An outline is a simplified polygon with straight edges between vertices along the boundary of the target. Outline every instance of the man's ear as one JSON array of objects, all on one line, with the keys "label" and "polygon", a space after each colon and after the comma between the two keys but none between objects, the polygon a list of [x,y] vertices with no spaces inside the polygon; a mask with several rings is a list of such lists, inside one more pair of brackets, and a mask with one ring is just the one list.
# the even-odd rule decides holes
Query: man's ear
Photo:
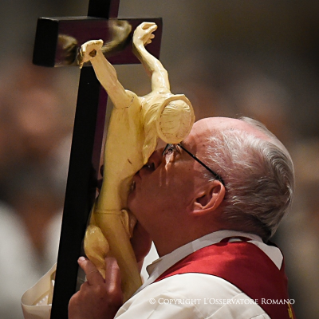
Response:
[{"label": "man's ear", "polygon": [[204,190],[198,192],[197,198],[195,198],[194,203],[193,212],[196,214],[200,214],[209,212],[218,208],[222,202],[225,196],[225,189],[224,185],[220,182],[216,180],[214,180],[209,183]]}]

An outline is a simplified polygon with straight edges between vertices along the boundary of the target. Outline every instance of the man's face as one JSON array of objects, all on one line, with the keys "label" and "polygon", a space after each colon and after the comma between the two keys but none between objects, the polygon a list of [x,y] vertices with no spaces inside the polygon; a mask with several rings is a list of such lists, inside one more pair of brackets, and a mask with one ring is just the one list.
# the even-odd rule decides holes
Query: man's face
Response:
[{"label": "man's face", "polygon": [[[176,225],[182,219],[187,218],[187,214],[191,212],[194,200],[197,195],[197,191],[205,181],[202,176],[202,168],[192,157],[177,146],[177,150],[169,150],[163,156],[163,148],[159,149],[153,153],[148,162],[134,177],[134,186],[129,195],[128,200],[128,207],[141,223],[148,231],[157,223],[167,225],[167,223]],[[190,134],[182,143],[188,150],[200,158],[205,146],[203,139],[205,135],[205,131],[202,126],[195,124]]]}]

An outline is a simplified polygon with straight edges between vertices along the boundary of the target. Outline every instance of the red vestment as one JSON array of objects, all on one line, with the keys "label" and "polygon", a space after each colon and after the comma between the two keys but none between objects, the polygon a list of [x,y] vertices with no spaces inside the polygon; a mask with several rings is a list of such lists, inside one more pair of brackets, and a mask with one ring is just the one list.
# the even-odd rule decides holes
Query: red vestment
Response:
[{"label": "red vestment", "polygon": [[222,241],[222,242],[208,246],[198,250],[180,261],[163,273],[156,281],[175,275],[190,273],[198,273],[212,275],[222,278],[234,285],[252,299],[256,301],[265,312],[273,319],[295,319],[289,299],[287,289],[287,278],[284,271],[283,263],[280,270],[265,253],[255,245],[246,241],[234,242]]}]

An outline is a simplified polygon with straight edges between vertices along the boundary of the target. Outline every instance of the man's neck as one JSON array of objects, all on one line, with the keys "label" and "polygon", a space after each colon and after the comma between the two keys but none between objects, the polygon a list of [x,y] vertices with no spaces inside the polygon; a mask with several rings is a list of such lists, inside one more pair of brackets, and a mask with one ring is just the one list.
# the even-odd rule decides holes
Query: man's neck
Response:
[{"label": "man's neck", "polygon": [[182,232],[176,229],[170,233],[166,232],[165,233],[163,232],[156,238],[153,237],[154,244],[160,257],[161,257],[170,253],[178,248],[183,246],[189,243],[206,235],[217,231],[222,229],[219,227],[211,227],[211,229],[206,231],[201,230],[201,231],[196,230],[192,233],[190,228],[188,231]]}]

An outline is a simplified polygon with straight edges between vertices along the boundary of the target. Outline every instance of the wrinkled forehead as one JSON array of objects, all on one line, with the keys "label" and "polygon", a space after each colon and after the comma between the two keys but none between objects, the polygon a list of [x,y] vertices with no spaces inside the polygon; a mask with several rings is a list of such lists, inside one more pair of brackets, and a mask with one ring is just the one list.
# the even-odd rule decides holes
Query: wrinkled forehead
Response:
[{"label": "wrinkled forehead", "polygon": [[192,147],[197,144],[197,148],[199,148],[207,143],[208,138],[212,136],[217,132],[228,131],[241,131],[253,135],[257,138],[265,140],[270,140],[270,137],[260,130],[251,124],[238,119],[219,117],[212,117],[203,119],[196,121],[188,137],[183,141]]}]

